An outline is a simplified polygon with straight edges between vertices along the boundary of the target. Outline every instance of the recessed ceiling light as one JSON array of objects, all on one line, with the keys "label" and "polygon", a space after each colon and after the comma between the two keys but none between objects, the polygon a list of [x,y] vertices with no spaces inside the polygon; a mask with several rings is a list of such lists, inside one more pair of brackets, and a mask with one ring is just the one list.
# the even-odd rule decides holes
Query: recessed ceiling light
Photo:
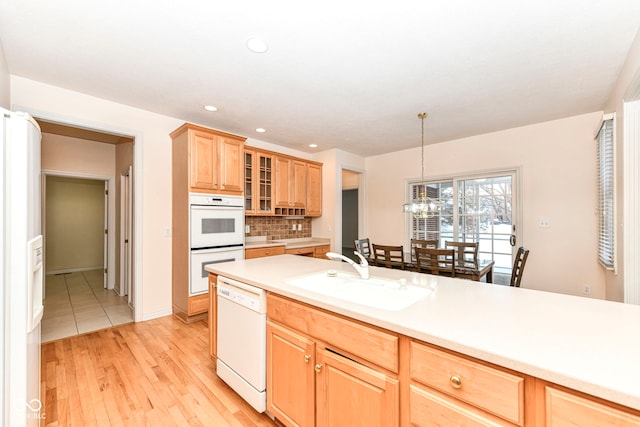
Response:
[{"label": "recessed ceiling light", "polygon": [[267,43],[260,39],[256,38],[251,38],[249,39],[248,39],[246,44],[248,49],[255,53],[263,53],[267,51],[268,47]]},{"label": "recessed ceiling light", "polygon": [[263,133],[264,133],[267,131],[263,128],[256,128],[256,132]]},{"label": "recessed ceiling light", "polygon": [[309,147],[313,148],[317,148],[318,146],[317,144],[313,143],[308,145],[310,146]]},{"label": "recessed ceiling light", "polygon": [[218,108],[212,105],[205,105],[203,108],[208,111],[213,112],[219,111],[218,110]]}]

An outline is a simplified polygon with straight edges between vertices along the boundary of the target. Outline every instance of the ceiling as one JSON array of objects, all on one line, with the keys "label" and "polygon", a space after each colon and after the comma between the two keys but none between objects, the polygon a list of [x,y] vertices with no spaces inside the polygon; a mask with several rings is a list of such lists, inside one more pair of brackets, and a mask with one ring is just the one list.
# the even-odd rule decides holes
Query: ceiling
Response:
[{"label": "ceiling", "polygon": [[[0,35],[11,74],[245,136],[309,152],[335,147],[364,157],[420,146],[420,111],[430,113],[425,122],[425,140],[428,144],[601,110],[612,89],[640,25],[640,1],[636,0],[498,0],[398,1],[328,0],[321,2],[288,1],[118,0],[91,3],[85,0],[0,0]],[[245,45],[250,37],[259,37],[269,44],[267,53],[252,53]],[[220,109],[212,113],[202,109],[208,103]],[[255,133],[258,127],[266,128],[266,133]]]}]

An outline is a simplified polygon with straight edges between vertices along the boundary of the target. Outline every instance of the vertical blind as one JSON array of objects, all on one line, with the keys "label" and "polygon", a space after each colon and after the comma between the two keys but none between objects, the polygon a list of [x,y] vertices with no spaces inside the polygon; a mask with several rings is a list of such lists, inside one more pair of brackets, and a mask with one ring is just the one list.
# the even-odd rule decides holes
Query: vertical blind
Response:
[{"label": "vertical blind", "polygon": [[614,126],[613,119],[604,119],[596,137],[598,154],[597,152],[598,198],[599,229],[598,250],[599,261],[608,269],[614,269],[615,265],[615,245],[614,224],[615,220],[614,173]]}]

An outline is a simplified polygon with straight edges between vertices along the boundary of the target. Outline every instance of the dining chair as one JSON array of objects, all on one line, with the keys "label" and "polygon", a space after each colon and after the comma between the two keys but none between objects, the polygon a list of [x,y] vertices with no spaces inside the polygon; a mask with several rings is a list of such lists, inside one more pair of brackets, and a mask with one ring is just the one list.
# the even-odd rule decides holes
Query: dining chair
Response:
[{"label": "dining chair", "polygon": [[429,248],[415,247],[416,259],[416,271],[420,273],[426,273],[436,275],[444,274],[451,277],[455,277],[455,251],[452,249],[447,249]]},{"label": "dining chair", "polygon": [[390,268],[394,268],[405,269],[403,246],[393,246],[372,244],[374,263],[375,265]]},{"label": "dining chair", "polygon": [[445,241],[445,249],[453,248],[456,253],[456,268],[463,269],[469,269],[478,270],[478,242],[461,242]]},{"label": "dining chair", "polygon": [[514,261],[510,283],[510,286],[515,287],[520,287],[520,285],[524,268],[529,254],[529,250],[523,247],[519,247]]},{"label": "dining chair", "polygon": [[367,260],[371,260],[372,257],[371,252],[371,247],[369,238],[362,238],[364,239],[360,239],[354,240],[354,244],[355,250],[364,256]]}]

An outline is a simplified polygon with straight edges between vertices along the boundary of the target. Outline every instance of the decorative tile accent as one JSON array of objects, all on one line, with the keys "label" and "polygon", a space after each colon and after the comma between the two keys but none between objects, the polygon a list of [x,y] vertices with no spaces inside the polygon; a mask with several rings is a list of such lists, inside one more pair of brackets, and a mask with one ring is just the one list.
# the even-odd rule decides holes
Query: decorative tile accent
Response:
[{"label": "decorative tile accent", "polygon": [[[283,217],[251,216],[245,216],[245,225],[250,225],[250,233],[246,234],[247,237],[266,236],[269,240],[278,239],[305,238],[312,236],[312,218],[292,219],[288,219]],[[297,230],[292,230],[294,224]],[[302,230],[298,230],[299,225],[301,225]]]}]

